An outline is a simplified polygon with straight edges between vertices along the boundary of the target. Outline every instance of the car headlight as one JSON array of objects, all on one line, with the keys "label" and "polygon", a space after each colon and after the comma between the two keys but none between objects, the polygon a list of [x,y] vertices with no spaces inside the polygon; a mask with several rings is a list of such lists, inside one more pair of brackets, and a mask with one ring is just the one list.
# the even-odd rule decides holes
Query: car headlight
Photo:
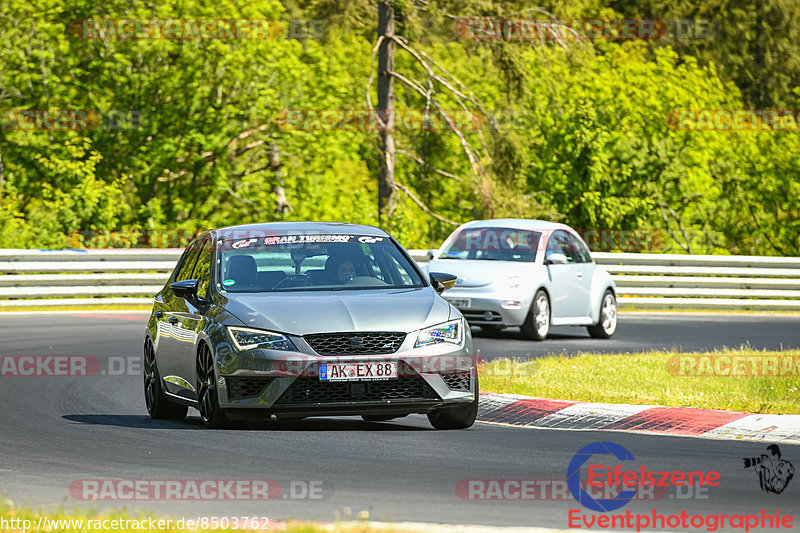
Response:
[{"label": "car headlight", "polygon": [[228,326],[227,329],[228,334],[236,348],[241,351],[257,348],[264,348],[276,350],[291,351],[297,351],[297,349],[288,337],[282,334],[274,332],[249,328]]},{"label": "car headlight", "polygon": [[456,320],[451,321],[421,330],[414,346],[415,348],[443,343],[455,344],[456,345],[461,344],[463,340],[463,326],[461,318]]}]

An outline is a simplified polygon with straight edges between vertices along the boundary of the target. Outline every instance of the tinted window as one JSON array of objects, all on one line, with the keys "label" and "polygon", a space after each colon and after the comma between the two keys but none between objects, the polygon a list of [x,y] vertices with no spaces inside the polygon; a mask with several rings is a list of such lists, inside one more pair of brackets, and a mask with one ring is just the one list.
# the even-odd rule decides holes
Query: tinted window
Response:
[{"label": "tinted window", "polygon": [[565,231],[561,230],[557,230],[549,237],[547,248],[547,253],[555,252],[565,254],[568,263],[581,263],[586,262],[584,255],[583,246],[572,235]]},{"label": "tinted window", "polygon": [[207,297],[211,273],[211,265],[212,253],[211,244],[209,239],[204,239],[200,247],[200,251],[190,279],[198,279],[198,288],[197,293],[199,297]]},{"label": "tinted window", "polygon": [[180,268],[176,275],[174,281],[181,281],[189,279],[194,279],[192,276],[195,264],[199,255],[200,249],[200,241],[195,241],[189,245],[184,253]]},{"label": "tinted window", "polygon": [[534,262],[541,236],[539,232],[509,228],[493,228],[466,228],[459,231],[446,246],[438,258],[441,259],[502,260],[500,261]]},{"label": "tinted window", "polygon": [[424,283],[414,268],[390,238],[350,235],[324,235],[292,235],[245,238],[234,241],[223,241],[221,246],[220,289],[232,292],[260,292],[300,290],[336,290],[423,287]]},{"label": "tinted window", "polygon": [[593,262],[589,251],[585,244],[573,234],[568,234],[569,241],[571,250],[575,256],[575,262],[584,263]]}]

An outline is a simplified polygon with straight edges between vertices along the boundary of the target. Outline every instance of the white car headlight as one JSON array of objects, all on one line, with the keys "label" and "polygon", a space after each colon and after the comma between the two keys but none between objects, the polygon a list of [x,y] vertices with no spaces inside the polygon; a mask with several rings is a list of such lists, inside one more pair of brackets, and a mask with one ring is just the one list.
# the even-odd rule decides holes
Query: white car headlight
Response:
[{"label": "white car headlight", "polygon": [[464,327],[461,319],[458,319],[421,330],[415,344],[415,348],[443,343],[459,345],[463,342]]},{"label": "white car headlight", "polygon": [[241,351],[257,348],[264,348],[276,350],[291,351],[298,351],[289,338],[282,334],[274,332],[250,328],[228,326],[227,329],[228,334],[236,348]]}]

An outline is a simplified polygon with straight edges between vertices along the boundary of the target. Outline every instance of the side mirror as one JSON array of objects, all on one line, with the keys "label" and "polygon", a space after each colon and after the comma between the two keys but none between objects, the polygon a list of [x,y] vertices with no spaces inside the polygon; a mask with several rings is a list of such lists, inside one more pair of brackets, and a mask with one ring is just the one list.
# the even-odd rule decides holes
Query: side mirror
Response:
[{"label": "side mirror", "polygon": [[551,252],[546,254],[544,262],[545,265],[556,264],[567,264],[567,258],[565,254],[557,252]]},{"label": "side mirror", "polygon": [[428,260],[432,260],[435,258],[436,252],[439,250],[435,249],[428,249],[426,253],[426,257]]},{"label": "side mirror", "polygon": [[438,272],[431,272],[429,275],[430,281],[436,292],[440,294],[446,290],[453,288],[457,280],[457,276],[450,274]]},{"label": "side mirror", "polygon": [[175,282],[170,284],[170,288],[174,295],[190,300],[195,300],[197,295],[198,283],[198,279],[191,279],[189,280],[184,280]]}]

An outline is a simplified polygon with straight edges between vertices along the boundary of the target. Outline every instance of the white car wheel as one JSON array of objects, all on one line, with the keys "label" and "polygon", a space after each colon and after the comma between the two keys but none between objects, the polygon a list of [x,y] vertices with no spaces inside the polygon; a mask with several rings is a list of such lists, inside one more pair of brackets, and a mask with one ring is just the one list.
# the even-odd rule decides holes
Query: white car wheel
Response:
[{"label": "white car wheel", "polygon": [[587,328],[591,336],[597,338],[609,338],[616,332],[618,320],[616,298],[611,290],[607,290],[604,294],[601,304],[598,322],[595,325],[589,326]]},{"label": "white car wheel", "polygon": [[533,303],[526,319],[521,328],[522,333],[525,338],[535,340],[544,340],[547,336],[549,332],[551,316],[551,311],[549,303],[549,299],[546,292],[540,289],[536,294],[534,298]]}]

